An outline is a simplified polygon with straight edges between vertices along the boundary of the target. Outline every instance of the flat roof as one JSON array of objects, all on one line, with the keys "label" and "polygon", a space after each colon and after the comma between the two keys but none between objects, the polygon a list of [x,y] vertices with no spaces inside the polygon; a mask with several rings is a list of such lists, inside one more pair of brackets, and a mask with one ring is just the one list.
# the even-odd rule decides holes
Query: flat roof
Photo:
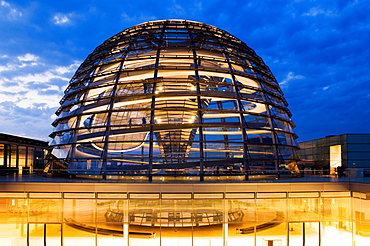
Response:
[{"label": "flat roof", "polygon": [[32,145],[36,146],[47,147],[49,142],[45,141],[34,139],[18,136],[2,133],[0,133],[0,143],[10,143],[21,144]]}]

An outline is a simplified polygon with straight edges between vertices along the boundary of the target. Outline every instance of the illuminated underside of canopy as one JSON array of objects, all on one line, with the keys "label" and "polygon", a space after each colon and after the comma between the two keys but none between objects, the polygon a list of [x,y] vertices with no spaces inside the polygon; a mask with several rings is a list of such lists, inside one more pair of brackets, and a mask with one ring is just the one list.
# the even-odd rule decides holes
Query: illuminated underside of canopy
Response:
[{"label": "illuminated underside of canopy", "polygon": [[296,147],[291,116],[279,85],[269,69],[255,52],[240,40],[226,32],[215,27],[197,22],[182,20],[164,20],[144,23],[127,29],[112,37],[96,48],[81,65],[72,79],[61,101],[61,106],[56,113],[59,117],[52,123],[56,130],[51,134],[54,157],[67,164],[70,174],[137,175],[145,176],[192,175],[203,177],[209,175],[247,175],[252,170],[279,170],[280,166],[294,160]]}]

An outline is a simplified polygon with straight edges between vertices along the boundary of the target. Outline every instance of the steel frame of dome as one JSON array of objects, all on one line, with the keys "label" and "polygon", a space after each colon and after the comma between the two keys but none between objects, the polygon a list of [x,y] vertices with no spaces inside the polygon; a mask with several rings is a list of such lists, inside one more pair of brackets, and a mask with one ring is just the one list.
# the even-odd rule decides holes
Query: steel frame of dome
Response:
[{"label": "steel frame of dome", "polygon": [[201,181],[208,176],[241,176],[247,178],[254,171],[268,170],[276,172],[283,166],[295,160],[297,147],[293,130],[294,125],[282,92],[275,78],[259,56],[243,42],[227,32],[212,26],[198,22],[183,20],[165,20],[148,22],[131,27],[111,37],[93,51],[82,64],[72,78],[56,113],[58,117],[52,124],[55,128],[51,136],[52,156],[67,165],[69,174],[140,176],[148,177],[151,181],[153,176],[199,176]]}]

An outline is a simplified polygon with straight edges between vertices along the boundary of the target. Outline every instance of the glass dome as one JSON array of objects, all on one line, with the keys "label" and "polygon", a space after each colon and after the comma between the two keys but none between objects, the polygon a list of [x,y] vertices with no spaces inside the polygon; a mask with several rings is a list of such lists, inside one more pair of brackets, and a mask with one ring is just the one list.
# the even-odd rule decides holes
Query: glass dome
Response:
[{"label": "glass dome", "polygon": [[52,124],[55,128],[51,135],[52,157],[65,166],[70,174],[107,175],[152,177],[189,176],[205,177],[238,176],[246,178],[253,172],[270,171],[276,172],[296,158],[296,136],[292,130],[294,126],[282,92],[275,78],[259,56],[244,43],[232,35],[215,27],[198,22],[183,20],[165,20],[148,22],[131,27],[111,37],[93,51],[80,66],[72,78],[56,113],[58,117]]}]

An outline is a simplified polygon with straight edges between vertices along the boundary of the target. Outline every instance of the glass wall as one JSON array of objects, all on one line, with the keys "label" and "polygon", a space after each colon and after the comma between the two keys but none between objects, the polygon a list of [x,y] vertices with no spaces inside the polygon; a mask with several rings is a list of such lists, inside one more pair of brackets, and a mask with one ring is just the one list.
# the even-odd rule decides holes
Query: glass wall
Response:
[{"label": "glass wall", "polygon": [[39,172],[43,170],[44,166],[44,148],[40,147],[38,148],[36,147],[24,146],[16,144],[0,144],[0,173],[7,174],[13,174],[17,173],[22,174],[27,174],[31,172]]},{"label": "glass wall", "polygon": [[27,165],[27,148],[24,146],[19,146],[19,166],[24,167],[28,166]]},{"label": "glass wall", "polygon": [[[342,134],[344,135],[328,136],[324,138],[307,141],[299,143],[300,149],[298,153],[301,159],[300,164],[300,169],[305,171],[306,176],[326,174],[332,174],[337,175],[340,177],[344,175],[351,177],[365,177],[370,176],[370,172],[366,170],[370,167],[368,161],[370,157],[368,149],[370,148],[370,134]],[[364,173],[361,173],[361,169],[363,169],[366,168]]]},{"label": "glass wall", "polygon": [[4,144],[0,144],[0,166],[3,166],[4,164],[5,151],[4,150]]},{"label": "glass wall", "polygon": [[0,193],[0,241],[3,245],[24,246],[42,245],[55,246],[69,245],[106,246],[110,245],[159,246],[205,246],[235,246],[244,245],[267,246],[333,245],[340,246],[366,246],[370,244],[370,200],[366,200],[366,195],[357,192],[352,198],[350,192],[308,192],[306,193],[242,193],[208,194],[142,194],[110,193]]}]

